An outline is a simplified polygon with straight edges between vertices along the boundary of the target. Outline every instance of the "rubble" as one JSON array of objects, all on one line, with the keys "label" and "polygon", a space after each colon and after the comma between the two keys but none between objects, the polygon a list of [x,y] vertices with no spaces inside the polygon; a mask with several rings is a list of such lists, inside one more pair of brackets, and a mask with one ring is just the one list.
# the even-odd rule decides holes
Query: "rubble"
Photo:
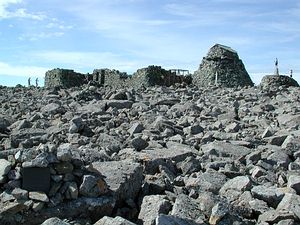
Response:
[{"label": "rubble", "polygon": [[125,87],[119,89],[98,85],[85,85],[66,89],[50,88],[1,88],[0,127],[0,224],[75,224],[79,225],[104,224],[153,224],[157,225],[174,224],[294,224],[300,223],[299,207],[300,135],[299,129],[300,93],[299,87],[287,87],[270,90],[255,87],[213,88],[209,86],[152,86],[136,89]]}]

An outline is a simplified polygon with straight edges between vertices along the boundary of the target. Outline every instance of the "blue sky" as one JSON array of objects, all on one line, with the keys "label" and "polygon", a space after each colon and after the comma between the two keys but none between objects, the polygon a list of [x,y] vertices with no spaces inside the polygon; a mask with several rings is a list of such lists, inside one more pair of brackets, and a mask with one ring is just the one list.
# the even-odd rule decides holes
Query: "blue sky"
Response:
[{"label": "blue sky", "polygon": [[42,81],[46,71],[53,68],[66,68],[85,73],[91,72],[96,68],[112,68],[133,74],[137,69],[151,65],[160,65],[167,69],[176,68],[189,69],[192,73],[198,68],[201,61],[208,51],[210,47],[217,43],[228,45],[237,51],[253,81],[258,85],[263,75],[274,73],[274,60],[278,56],[280,73],[287,74],[293,68],[295,80],[300,81],[300,1],[294,0],[137,0],[0,0],[0,84],[4,85],[13,86],[19,83],[26,86],[29,75],[33,80],[38,77]]}]

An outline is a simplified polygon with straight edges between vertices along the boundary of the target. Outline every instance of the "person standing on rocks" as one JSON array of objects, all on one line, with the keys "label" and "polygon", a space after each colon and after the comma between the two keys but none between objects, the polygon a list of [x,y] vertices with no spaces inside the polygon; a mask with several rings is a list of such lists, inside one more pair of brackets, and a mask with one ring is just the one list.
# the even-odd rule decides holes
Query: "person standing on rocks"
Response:
[{"label": "person standing on rocks", "polygon": [[275,63],[275,75],[279,76],[279,72],[278,63],[278,58],[276,58]]},{"label": "person standing on rocks", "polygon": [[31,77],[29,77],[28,80],[28,87],[32,86],[31,85]]},{"label": "person standing on rocks", "polygon": [[36,87],[38,87],[38,83],[39,79],[37,77],[35,81],[36,83]]},{"label": "person standing on rocks", "polygon": [[293,70],[290,70],[290,76],[292,79],[293,75]]}]

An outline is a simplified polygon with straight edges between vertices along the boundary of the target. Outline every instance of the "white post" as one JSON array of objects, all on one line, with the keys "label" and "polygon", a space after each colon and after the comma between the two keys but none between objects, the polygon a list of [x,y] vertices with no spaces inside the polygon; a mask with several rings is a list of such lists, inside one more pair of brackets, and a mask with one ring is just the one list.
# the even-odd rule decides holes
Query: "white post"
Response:
[{"label": "white post", "polygon": [[215,86],[218,86],[218,72],[216,70],[215,77]]}]

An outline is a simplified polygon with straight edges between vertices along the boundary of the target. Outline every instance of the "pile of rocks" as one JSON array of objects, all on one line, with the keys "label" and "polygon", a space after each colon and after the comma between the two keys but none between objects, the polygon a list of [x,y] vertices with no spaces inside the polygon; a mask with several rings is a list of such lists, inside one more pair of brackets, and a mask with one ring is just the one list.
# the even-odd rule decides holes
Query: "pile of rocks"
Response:
[{"label": "pile of rocks", "polygon": [[252,86],[254,85],[248,73],[245,68],[243,63],[240,59],[236,51],[229,47],[224,45],[216,44],[210,49],[206,57],[204,57],[200,65],[198,70],[194,72],[193,79],[193,83],[199,86],[216,85],[224,87]]},{"label": "pile of rocks", "polygon": [[131,88],[117,90],[106,87],[84,86],[68,89],[14,88],[0,88],[0,193],[0,224],[86,224],[146,224],[164,225],[169,224],[262,224],[296,224],[300,222],[300,106],[300,87],[291,87],[279,88],[276,93],[254,87],[243,88],[173,87],[151,87],[135,90]]},{"label": "pile of rocks", "polygon": [[263,89],[267,89],[271,90],[273,89],[277,89],[280,87],[288,87],[292,86],[295,87],[299,87],[299,85],[296,80],[288,76],[282,75],[266,75],[268,76],[264,76],[260,84],[260,87]]}]

